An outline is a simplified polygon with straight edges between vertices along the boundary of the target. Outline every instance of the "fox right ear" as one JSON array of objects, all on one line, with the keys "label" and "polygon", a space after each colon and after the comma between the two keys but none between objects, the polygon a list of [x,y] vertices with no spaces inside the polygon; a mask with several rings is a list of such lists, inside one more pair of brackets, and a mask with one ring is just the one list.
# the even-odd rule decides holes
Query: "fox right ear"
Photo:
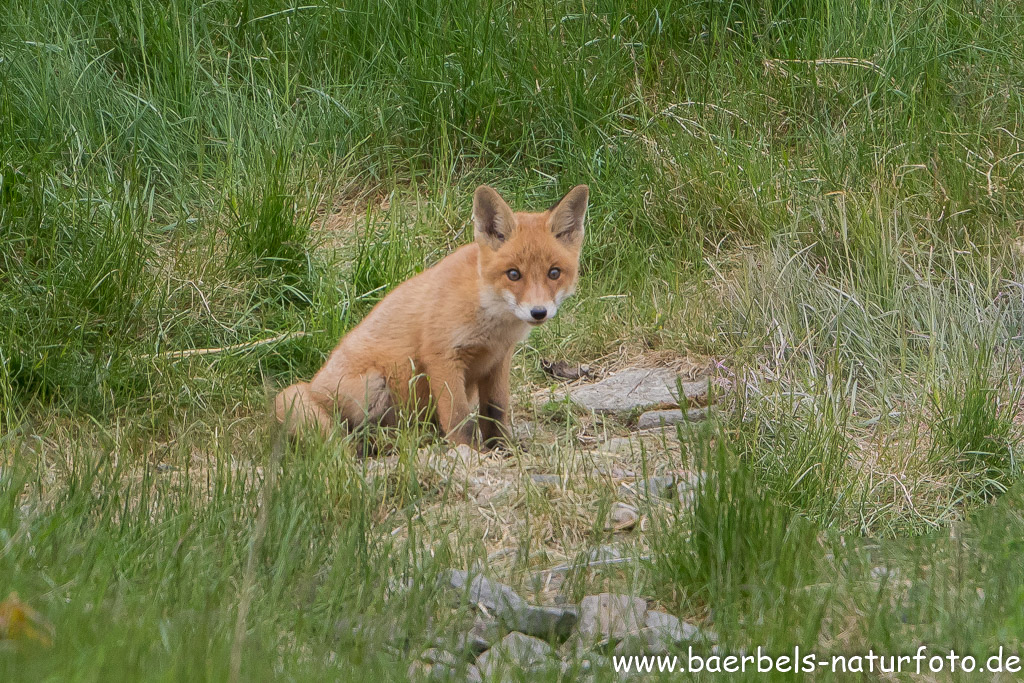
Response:
[{"label": "fox right ear", "polygon": [[473,218],[475,238],[477,242],[494,250],[499,249],[510,236],[514,226],[514,216],[510,207],[494,189],[485,185],[481,185],[475,190],[473,205]]},{"label": "fox right ear", "polygon": [[549,221],[551,231],[559,241],[568,247],[578,250],[582,243],[584,235],[584,221],[589,199],[589,188],[585,185],[578,185],[573,188],[549,210],[550,214]]}]

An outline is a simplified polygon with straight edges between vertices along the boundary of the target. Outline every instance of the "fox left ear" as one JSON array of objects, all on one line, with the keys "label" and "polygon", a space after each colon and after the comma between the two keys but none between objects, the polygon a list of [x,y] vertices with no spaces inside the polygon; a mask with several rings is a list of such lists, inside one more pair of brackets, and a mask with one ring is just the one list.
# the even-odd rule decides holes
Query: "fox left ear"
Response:
[{"label": "fox left ear", "polygon": [[577,249],[582,245],[584,234],[584,220],[588,205],[589,189],[587,185],[578,185],[572,189],[550,209],[549,224],[551,231],[560,242],[569,247]]}]

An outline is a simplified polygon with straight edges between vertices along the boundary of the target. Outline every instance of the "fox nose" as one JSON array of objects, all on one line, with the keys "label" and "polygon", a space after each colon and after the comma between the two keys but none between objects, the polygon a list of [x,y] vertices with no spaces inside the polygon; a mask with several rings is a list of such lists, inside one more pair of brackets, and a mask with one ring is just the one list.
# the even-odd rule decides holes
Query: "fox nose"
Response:
[{"label": "fox nose", "polygon": [[530,311],[531,316],[536,320],[539,321],[543,320],[547,315],[547,310],[543,307],[533,307]]}]

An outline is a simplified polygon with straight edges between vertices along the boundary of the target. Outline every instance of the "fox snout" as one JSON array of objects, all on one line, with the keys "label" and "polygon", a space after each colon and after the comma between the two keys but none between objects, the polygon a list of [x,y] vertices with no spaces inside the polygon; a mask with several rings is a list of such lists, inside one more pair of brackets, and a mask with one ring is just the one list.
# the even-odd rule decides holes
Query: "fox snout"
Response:
[{"label": "fox snout", "polygon": [[520,319],[533,325],[538,325],[553,317],[557,311],[557,306],[553,302],[546,304],[522,304],[516,307],[515,313]]},{"label": "fox snout", "polygon": [[521,320],[535,326],[540,324],[554,317],[558,309],[558,303],[554,301],[531,302],[518,300],[514,292],[506,290],[502,293],[505,301],[515,316]]}]

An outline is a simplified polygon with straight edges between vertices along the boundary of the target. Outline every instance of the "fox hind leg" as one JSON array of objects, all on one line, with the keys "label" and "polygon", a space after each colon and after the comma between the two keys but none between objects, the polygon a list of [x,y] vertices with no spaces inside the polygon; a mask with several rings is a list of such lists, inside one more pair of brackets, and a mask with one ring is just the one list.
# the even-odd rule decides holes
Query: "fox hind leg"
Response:
[{"label": "fox hind leg", "polygon": [[394,403],[385,378],[380,372],[371,372],[363,375],[344,376],[329,384],[322,382],[300,383],[292,385],[279,393],[275,401],[275,410],[278,421],[287,424],[292,435],[305,426],[317,427],[324,436],[329,434],[335,421],[335,415],[351,431],[366,423],[378,423],[387,426],[395,423]]},{"label": "fox hind leg", "polygon": [[344,422],[350,433],[359,431],[355,445],[359,456],[363,457],[376,454],[376,445],[365,430],[359,429],[364,425],[394,426],[397,422],[393,398],[385,377],[380,372],[370,372],[362,375],[339,378],[330,390],[334,397],[336,409],[340,420]]},{"label": "fox hind leg", "polygon": [[331,386],[323,391],[334,397],[336,411],[340,419],[346,422],[350,431],[365,423],[390,425],[394,420],[394,403],[385,377],[380,372],[372,371],[362,375],[341,377]]}]

